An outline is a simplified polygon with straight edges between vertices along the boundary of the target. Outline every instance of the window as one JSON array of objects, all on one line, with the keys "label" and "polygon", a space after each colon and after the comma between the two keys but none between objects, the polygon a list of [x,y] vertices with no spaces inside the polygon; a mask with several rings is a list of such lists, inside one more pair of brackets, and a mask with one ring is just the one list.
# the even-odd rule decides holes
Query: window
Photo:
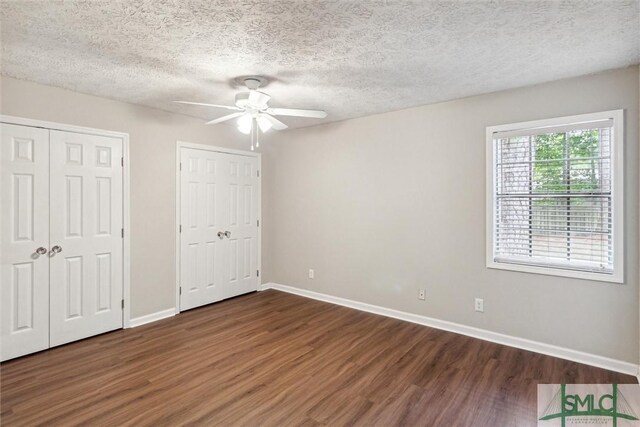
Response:
[{"label": "window", "polygon": [[622,110],[507,125],[488,127],[487,133],[487,267],[616,282],[623,282],[623,172]]}]

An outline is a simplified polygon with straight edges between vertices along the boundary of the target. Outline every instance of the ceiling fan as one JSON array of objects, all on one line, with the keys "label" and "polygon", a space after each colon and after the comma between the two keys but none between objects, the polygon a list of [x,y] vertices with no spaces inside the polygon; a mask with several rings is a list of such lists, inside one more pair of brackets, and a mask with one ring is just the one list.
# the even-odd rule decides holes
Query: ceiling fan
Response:
[{"label": "ceiling fan", "polygon": [[247,88],[249,92],[241,92],[236,95],[235,100],[235,106],[230,106],[197,102],[181,101],[174,101],[174,102],[183,104],[213,107],[236,111],[232,113],[207,122],[205,124],[216,124],[237,118],[239,119],[237,123],[239,131],[248,135],[255,132],[257,137],[258,130],[265,132],[272,128],[276,130],[282,130],[287,128],[288,126],[273,116],[287,116],[313,118],[325,118],[327,115],[326,111],[280,108],[269,107],[268,103],[271,98],[268,94],[258,91],[258,88],[266,82],[265,78],[258,76],[251,76],[243,79],[242,81]]}]

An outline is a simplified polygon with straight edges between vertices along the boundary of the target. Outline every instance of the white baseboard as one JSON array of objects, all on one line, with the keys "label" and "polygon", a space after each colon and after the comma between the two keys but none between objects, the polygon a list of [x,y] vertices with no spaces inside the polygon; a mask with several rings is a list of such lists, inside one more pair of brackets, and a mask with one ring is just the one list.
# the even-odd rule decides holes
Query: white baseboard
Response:
[{"label": "white baseboard", "polygon": [[175,316],[176,312],[175,307],[170,309],[164,310],[135,318],[131,319],[129,323],[130,328],[139,326],[170,317]]},{"label": "white baseboard", "polygon": [[277,284],[273,283],[267,282],[269,283],[265,283],[259,284],[257,290],[258,292],[266,290],[271,289],[274,287],[272,286]]},{"label": "white baseboard", "polygon": [[261,290],[272,289],[352,308],[363,311],[423,325],[496,343],[539,353],[630,375],[640,378],[639,365],[579,351],[512,336],[460,324],[396,310],[320,293],[275,283],[266,283],[261,285]]}]

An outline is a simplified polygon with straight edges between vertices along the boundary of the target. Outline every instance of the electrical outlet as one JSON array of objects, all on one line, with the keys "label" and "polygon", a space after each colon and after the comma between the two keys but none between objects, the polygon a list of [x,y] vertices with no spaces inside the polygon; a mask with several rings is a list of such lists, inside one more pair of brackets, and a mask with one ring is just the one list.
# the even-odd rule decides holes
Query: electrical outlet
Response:
[{"label": "electrical outlet", "polygon": [[480,298],[475,298],[475,311],[478,312],[484,312],[484,300]]},{"label": "electrical outlet", "polygon": [[425,289],[421,288],[419,289],[418,298],[420,300],[424,300],[426,299],[426,295]]},{"label": "electrical outlet", "polygon": [[308,276],[309,279],[314,279],[314,271],[313,269],[309,269]]}]

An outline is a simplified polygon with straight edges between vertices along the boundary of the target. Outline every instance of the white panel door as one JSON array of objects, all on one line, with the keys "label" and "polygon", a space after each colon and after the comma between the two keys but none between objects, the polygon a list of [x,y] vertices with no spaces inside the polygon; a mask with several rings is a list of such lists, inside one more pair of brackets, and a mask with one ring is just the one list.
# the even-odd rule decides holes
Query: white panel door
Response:
[{"label": "white panel door", "polygon": [[185,310],[256,290],[258,285],[257,269],[258,263],[258,203],[259,199],[257,174],[258,162],[256,158],[188,148],[182,148],[180,152],[181,159],[180,220],[181,225],[180,244],[180,309]]},{"label": "white panel door", "polygon": [[180,310],[186,310],[223,299],[222,285],[223,236],[225,219],[223,206],[225,206],[227,195],[224,191],[224,155],[210,151],[182,148],[181,153],[181,188],[180,193],[181,213],[180,260],[181,264],[180,275]]},{"label": "white panel door", "polygon": [[234,155],[227,155],[224,165],[224,171],[227,175],[225,182],[228,195],[228,206],[226,212],[225,245],[226,265],[223,269],[223,297],[227,298],[257,290],[259,280],[258,273],[258,215],[259,191],[257,171],[259,162],[257,158],[253,157]]},{"label": "white panel door", "polygon": [[122,296],[123,286],[123,240],[121,232],[123,226],[122,185],[123,169],[121,165],[122,149],[122,139],[51,130],[50,140],[50,178],[51,182],[50,223],[50,306],[51,318],[50,345],[54,346],[120,328],[123,324]]},{"label": "white panel door", "polygon": [[5,360],[48,348],[49,344],[49,260],[47,254],[49,246],[49,131],[44,129],[13,125],[1,124],[0,175],[1,207],[0,234],[0,294],[1,326],[0,359]]}]

